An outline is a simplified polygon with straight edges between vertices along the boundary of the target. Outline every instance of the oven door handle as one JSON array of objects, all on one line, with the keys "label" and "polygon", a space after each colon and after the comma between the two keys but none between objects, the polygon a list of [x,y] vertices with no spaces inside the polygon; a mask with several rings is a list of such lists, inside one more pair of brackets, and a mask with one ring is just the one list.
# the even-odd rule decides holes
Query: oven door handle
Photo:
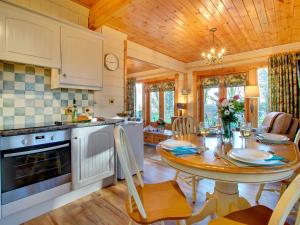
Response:
[{"label": "oven door handle", "polygon": [[57,149],[65,147],[68,147],[69,145],[69,143],[65,143],[67,144],[64,144],[56,146],[50,147],[39,149],[27,151],[20,152],[14,153],[8,153],[3,155],[4,158],[12,157],[21,156],[32,154],[44,152]]}]

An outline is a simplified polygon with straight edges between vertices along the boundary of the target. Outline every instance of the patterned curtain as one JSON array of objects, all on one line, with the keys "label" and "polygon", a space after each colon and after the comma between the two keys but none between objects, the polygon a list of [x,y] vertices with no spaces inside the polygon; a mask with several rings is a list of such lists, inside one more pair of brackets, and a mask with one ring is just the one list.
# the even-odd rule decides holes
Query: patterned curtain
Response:
[{"label": "patterned curtain", "polygon": [[244,73],[240,73],[242,74],[236,74],[226,75],[224,79],[224,83],[226,87],[231,87],[246,86],[247,75]]},{"label": "patterned curtain", "polygon": [[269,58],[269,70],[268,74],[269,82],[269,111],[292,113],[294,117],[299,118],[300,96],[299,98],[300,90],[300,85],[299,72],[297,66],[298,62],[296,52],[291,54],[286,54],[276,55]]},{"label": "patterned curtain", "polygon": [[220,79],[217,77],[209,77],[207,78],[203,78],[201,83],[203,88],[209,88],[218,87],[220,82]]},{"label": "patterned curtain", "polygon": [[132,117],[133,116],[134,118],[135,114],[135,107],[136,90],[135,91],[136,79],[134,78],[129,78],[131,79],[127,79],[127,96],[126,107],[126,111],[129,111]]},{"label": "patterned curtain", "polygon": [[161,83],[161,89],[164,91],[174,91],[175,89],[175,82],[173,81],[168,81],[170,82],[165,82]]}]

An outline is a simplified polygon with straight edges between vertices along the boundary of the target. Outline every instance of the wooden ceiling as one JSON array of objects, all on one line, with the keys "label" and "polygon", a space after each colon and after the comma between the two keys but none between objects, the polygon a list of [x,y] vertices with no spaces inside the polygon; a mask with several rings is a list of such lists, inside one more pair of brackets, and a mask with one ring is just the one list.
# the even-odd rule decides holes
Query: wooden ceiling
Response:
[{"label": "wooden ceiling", "polygon": [[127,74],[135,73],[140,72],[152,70],[160,68],[156,66],[142,61],[130,58],[128,58],[127,61]]},{"label": "wooden ceiling", "polygon": [[[90,18],[90,27],[94,29],[104,24],[128,34],[128,39],[184,62],[191,62],[201,59],[201,53],[208,50],[212,44],[212,39],[209,29],[215,27],[218,29],[216,33],[216,45],[226,49],[226,54],[232,54],[299,41],[300,41],[300,0],[154,0],[134,0],[130,1],[108,0],[100,0],[96,3],[92,0],[79,0],[82,2],[88,2],[87,6],[92,4]],[[116,2],[115,6],[110,6],[109,11],[111,15],[109,18],[105,13],[100,13],[101,7],[95,8],[95,5],[105,1],[112,2]]]}]

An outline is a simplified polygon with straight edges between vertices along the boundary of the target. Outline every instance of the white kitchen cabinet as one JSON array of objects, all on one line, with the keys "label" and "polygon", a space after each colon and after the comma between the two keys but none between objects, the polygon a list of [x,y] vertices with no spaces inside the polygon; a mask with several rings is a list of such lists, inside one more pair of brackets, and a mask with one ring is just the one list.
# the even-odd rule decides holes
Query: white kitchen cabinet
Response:
[{"label": "white kitchen cabinet", "polygon": [[98,34],[67,26],[61,26],[61,53],[62,63],[61,72],[56,74],[52,74],[53,78],[52,88],[63,87],[75,88],[88,89],[98,90],[102,88],[102,80],[103,66],[102,53],[103,43],[102,36]]},{"label": "white kitchen cabinet", "polygon": [[0,59],[17,62],[37,65],[55,68],[60,68],[61,64],[60,53],[60,25],[55,21],[31,12],[0,2]]},{"label": "white kitchen cabinet", "polygon": [[102,126],[97,126],[80,128],[76,128],[72,129],[71,133],[71,137],[72,171],[72,185],[73,189],[77,189],[82,187],[102,180],[105,178],[110,177],[114,175],[114,167],[115,163],[114,152],[114,132],[113,134],[114,126],[112,125],[104,125]]}]

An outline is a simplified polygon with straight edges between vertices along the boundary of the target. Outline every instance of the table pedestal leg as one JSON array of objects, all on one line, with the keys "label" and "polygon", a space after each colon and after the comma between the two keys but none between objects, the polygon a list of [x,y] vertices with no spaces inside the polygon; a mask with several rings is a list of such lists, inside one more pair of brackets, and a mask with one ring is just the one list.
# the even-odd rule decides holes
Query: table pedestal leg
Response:
[{"label": "table pedestal leg", "polygon": [[234,211],[245,209],[250,207],[249,202],[244,198],[239,196],[238,185],[234,183],[226,183],[217,181],[215,185],[214,191],[211,195],[207,193],[207,200],[204,204],[202,208],[199,212],[192,215],[187,221],[187,225],[193,224],[202,220],[211,215],[223,216],[228,214]]}]

